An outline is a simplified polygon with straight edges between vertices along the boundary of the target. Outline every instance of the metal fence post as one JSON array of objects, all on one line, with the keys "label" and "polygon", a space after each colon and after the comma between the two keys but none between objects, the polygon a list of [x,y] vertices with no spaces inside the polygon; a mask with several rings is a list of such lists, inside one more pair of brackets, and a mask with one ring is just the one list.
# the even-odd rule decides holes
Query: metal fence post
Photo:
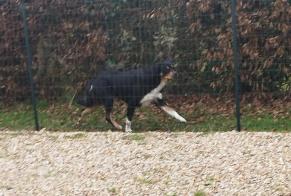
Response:
[{"label": "metal fence post", "polygon": [[237,23],[238,25],[237,18],[237,13],[236,9],[237,5],[237,1],[235,0],[231,0],[231,7],[232,27],[232,39],[233,45],[233,61],[235,69],[235,93],[236,113],[236,123],[237,131],[239,131],[241,130],[240,113],[240,72],[239,55],[238,36]]},{"label": "metal fence post", "polygon": [[28,28],[27,17],[25,7],[23,3],[20,4],[20,9],[23,20],[24,36],[25,40],[25,44],[27,55],[27,68],[28,76],[30,81],[31,93],[31,98],[33,110],[34,119],[35,123],[35,129],[38,130],[39,130],[40,126],[39,125],[39,121],[38,116],[36,99],[35,88],[32,76],[32,56],[29,39],[29,33]]}]

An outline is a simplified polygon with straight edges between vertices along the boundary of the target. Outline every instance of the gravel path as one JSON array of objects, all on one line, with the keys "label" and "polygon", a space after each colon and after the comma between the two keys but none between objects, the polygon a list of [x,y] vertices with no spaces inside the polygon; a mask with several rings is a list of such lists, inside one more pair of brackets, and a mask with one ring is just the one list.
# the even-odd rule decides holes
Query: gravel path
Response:
[{"label": "gravel path", "polygon": [[1,131],[0,136],[0,195],[127,195],[196,195],[255,195],[290,195],[291,191],[291,133],[249,133],[245,132],[239,133],[234,132],[216,133],[151,133],[133,134],[106,132],[108,133],[90,133],[84,132],[64,133],[40,132],[42,133]]}]

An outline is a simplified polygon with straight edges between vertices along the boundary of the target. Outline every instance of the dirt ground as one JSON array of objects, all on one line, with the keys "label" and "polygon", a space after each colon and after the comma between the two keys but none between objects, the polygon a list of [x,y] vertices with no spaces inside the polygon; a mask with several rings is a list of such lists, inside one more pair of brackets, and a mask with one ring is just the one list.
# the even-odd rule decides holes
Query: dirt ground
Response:
[{"label": "dirt ground", "polygon": [[183,132],[176,133],[150,132],[135,134],[129,134],[118,132],[68,132],[64,133],[43,131],[39,132],[22,131],[18,132],[3,130],[0,134],[0,195],[106,195],[291,195],[291,133],[258,132],[254,133],[246,132],[187,133]]}]

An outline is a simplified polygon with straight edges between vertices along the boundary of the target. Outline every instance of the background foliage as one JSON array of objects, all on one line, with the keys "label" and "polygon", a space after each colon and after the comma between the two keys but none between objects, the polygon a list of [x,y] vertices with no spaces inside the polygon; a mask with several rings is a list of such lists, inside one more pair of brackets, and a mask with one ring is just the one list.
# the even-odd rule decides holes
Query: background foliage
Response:
[{"label": "background foliage", "polygon": [[[73,90],[93,74],[104,68],[125,68],[146,65],[161,61],[168,57],[172,57],[178,66],[179,75],[169,90],[174,94],[195,93],[225,93],[232,92],[234,87],[234,72],[232,60],[230,0],[215,1],[211,0],[117,0],[26,0],[28,19],[33,56],[33,73],[39,97],[50,99],[56,99]],[[291,31],[291,2],[284,0],[239,0],[238,4],[239,38],[241,57],[241,71],[242,91],[247,92],[254,92],[260,95],[270,92],[278,94],[290,95],[291,80],[290,55]],[[11,102],[25,100],[29,94],[29,86],[27,78],[25,52],[23,33],[23,22],[19,12],[19,0],[14,0],[0,1],[0,100]]]}]

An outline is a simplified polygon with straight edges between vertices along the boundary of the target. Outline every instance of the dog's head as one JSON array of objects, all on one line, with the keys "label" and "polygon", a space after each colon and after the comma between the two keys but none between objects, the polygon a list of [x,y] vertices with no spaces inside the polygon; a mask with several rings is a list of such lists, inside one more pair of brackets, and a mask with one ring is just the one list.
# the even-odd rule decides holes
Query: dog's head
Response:
[{"label": "dog's head", "polygon": [[160,65],[160,75],[163,81],[164,80],[169,80],[173,79],[174,75],[175,75],[176,71],[173,65],[173,62],[171,60],[167,60],[165,61],[161,64]]}]

